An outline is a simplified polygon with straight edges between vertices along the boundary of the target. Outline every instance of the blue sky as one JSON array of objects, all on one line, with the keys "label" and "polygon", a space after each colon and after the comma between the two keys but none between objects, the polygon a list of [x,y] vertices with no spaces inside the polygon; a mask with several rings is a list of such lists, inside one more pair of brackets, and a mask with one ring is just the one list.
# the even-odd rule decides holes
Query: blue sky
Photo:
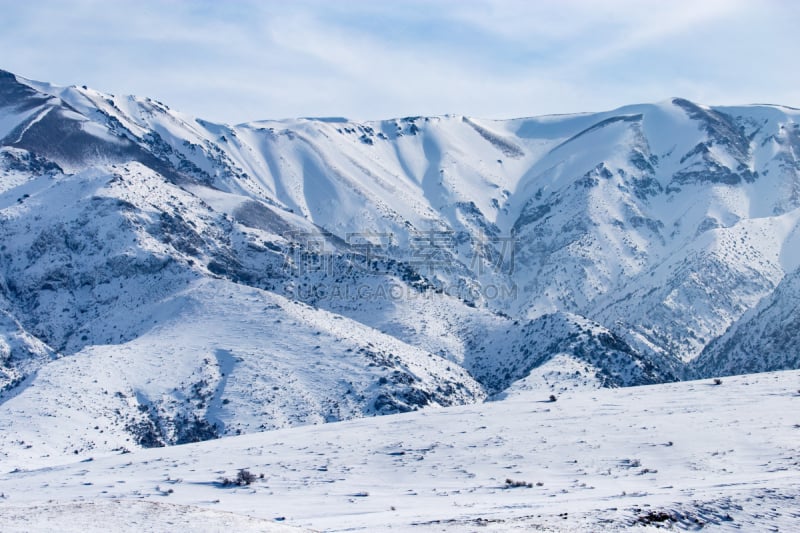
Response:
[{"label": "blue sky", "polygon": [[29,78],[65,85],[84,84],[103,91],[154,97],[180,110],[211,120],[229,122],[301,116],[346,116],[357,120],[448,113],[497,118],[611,109],[625,104],[658,101],[677,95],[708,104],[778,103],[800,107],[800,69],[796,68],[800,45],[796,35],[800,3],[792,0],[619,0],[615,1],[419,0],[364,1],[284,0],[178,1],[0,0],[0,67]]}]

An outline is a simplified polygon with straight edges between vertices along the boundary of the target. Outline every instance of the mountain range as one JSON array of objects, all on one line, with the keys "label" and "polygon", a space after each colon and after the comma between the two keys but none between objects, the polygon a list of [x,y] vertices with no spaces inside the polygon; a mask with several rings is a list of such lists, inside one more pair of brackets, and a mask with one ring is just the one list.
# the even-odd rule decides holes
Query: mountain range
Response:
[{"label": "mountain range", "polygon": [[0,71],[0,454],[9,464],[58,463],[97,453],[193,442],[228,435],[505,398],[521,390],[540,390],[545,397],[569,389],[653,384],[694,378],[800,368],[800,124],[800,110],[778,105],[710,107],[679,98],[595,113],[494,120],[449,115],[360,122],[339,118],[307,118],[225,125],[188,116],[152,99],[105,94],[86,87],[57,87]]}]

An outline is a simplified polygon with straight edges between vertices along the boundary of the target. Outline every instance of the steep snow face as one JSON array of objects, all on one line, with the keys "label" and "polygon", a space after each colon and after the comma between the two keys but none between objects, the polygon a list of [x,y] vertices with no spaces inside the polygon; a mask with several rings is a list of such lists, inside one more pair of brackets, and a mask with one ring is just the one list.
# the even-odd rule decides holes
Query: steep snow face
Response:
[{"label": "steep snow face", "polygon": [[[797,227],[798,137],[797,110],[767,106],[715,109],[678,99],[655,105],[632,106],[601,114],[508,121],[481,121],[460,117],[415,118],[367,124],[303,120],[242,126],[270,137],[250,150],[242,150],[248,136],[237,135],[237,153],[262,154],[273,161],[259,164],[272,178],[264,187],[275,192],[274,198],[338,235],[369,230],[392,235],[401,249],[408,246],[415,231],[438,227],[462,238],[439,246],[448,266],[432,274],[444,284],[468,287],[480,306],[530,320],[559,310],[583,315],[610,328],[639,349],[690,360],[773,289],[792,265],[786,264],[789,237]],[[513,238],[513,265],[502,246]],[[497,286],[515,288],[504,298]]]},{"label": "steep snow face", "polygon": [[[783,276],[784,266],[780,258],[794,225],[779,217],[787,202],[770,176],[778,173],[777,181],[784,182],[786,168],[782,161],[796,148],[785,148],[773,159],[755,158],[756,148],[787,127],[794,129],[794,115],[784,115],[780,122],[749,127],[754,118],[736,118],[679,100],[653,108],[625,109],[641,113],[619,115],[599,121],[567,140],[540,162],[526,188],[532,193],[515,221],[520,245],[515,264],[520,284],[530,296],[522,302],[530,316],[563,309],[583,314],[610,326],[634,344],[691,360],[711,339],[723,333],[728,326],[773,289]],[[675,139],[669,147],[663,138]],[[793,181],[797,180],[796,170],[791,171]]]},{"label": "steep snow face", "polygon": [[52,349],[26,331],[4,308],[8,307],[5,302],[0,301],[0,343],[0,390],[12,389],[21,383],[25,377],[56,356]]},{"label": "steep snow face", "polygon": [[[680,99],[598,113],[498,121],[456,116],[406,118],[364,123],[340,119],[265,121],[229,126],[187,116],[151,99],[108,95],[86,88],[53,86],[0,73],[0,384],[22,412],[43,414],[36,381],[47,379],[54,390],[71,386],[49,369],[76,368],[89,404],[121,422],[114,437],[80,421],[72,430],[89,436],[44,454],[103,447],[167,444],[222,434],[471,401],[516,387],[551,386],[558,360],[579,372],[581,385],[615,387],[682,379],[694,359],[704,374],[797,366],[775,344],[764,302],[773,301],[784,317],[794,316],[786,275],[800,267],[797,239],[800,216],[800,111],[778,106],[711,108]],[[165,302],[198,301],[197,306],[219,306],[248,324],[249,290],[282,302],[266,314],[273,337],[289,343],[275,352],[256,349],[250,338],[260,338],[254,324],[218,345],[184,320],[213,331],[212,321]],[[117,356],[156,373],[168,360],[166,352],[183,362],[164,372],[159,386],[138,397],[143,369],[112,383],[125,397],[106,396],[112,385],[92,376]],[[256,395],[239,388],[218,411],[208,399],[177,406],[201,380],[205,397],[234,384],[224,369],[230,367],[261,384]],[[301,380],[308,360],[317,362],[330,380]],[[761,331],[764,340],[756,354],[743,348],[749,331]],[[359,341],[325,329],[332,319],[358,334]],[[176,353],[166,339],[198,338]],[[316,311],[300,318],[293,314],[301,303]],[[227,294],[230,303],[209,295],[210,287]],[[278,374],[294,386],[270,385]],[[782,347],[796,341],[791,329]]]},{"label": "steep snow face", "polygon": [[743,371],[758,372],[787,369],[794,369],[800,367],[800,343],[796,332],[800,324],[800,270],[796,270],[783,279],[774,292],[749,311],[723,335],[712,342],[697,359],[692,362],[692,371],[699,376],[739,374]]}]

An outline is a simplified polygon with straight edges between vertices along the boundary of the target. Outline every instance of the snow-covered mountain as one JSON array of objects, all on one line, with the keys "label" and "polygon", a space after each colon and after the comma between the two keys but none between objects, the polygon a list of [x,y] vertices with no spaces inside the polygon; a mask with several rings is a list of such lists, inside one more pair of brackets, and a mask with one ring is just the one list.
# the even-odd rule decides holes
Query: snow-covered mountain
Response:
[{"label": "snow-covered mountain", "polygon": [[151,99],[104,94],[85,87],[58,87],[0,72],[0,387],[0,452],[17,461],[70,454],[187,442],[231,434],[477,401],[551,383],[543,377],[560,373],[559,386],[623,386],[673,381],[687,377],[800,367],[797,330],[793,295],[800,265],[800,110],[779,106],[707,107],[681,99],[602,112],[499,121],[453,116],[408,118],[362,123],[336,118],[261,121],[232,126],[192,118]]}]

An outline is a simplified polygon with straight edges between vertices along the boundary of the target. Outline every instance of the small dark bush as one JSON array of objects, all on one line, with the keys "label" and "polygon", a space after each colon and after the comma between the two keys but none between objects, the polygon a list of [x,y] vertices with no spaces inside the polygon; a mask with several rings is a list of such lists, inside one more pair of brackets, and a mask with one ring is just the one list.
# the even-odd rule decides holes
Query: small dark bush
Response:
[{"label": "small dark bush", "polygon": [[669,514],[665,512],[661,511],[650,511],[648,514],[641,516],[637,519],[638,522],[645,525],[656,524],[660,524],[666,522],[672,521],[673,517]]},{"label": "small dark bush", "polygon": [[556,402],[557,400],[556,396],[551,394],[549,397],[549,401],[552,402]]},{"label": "small dark bush", "polygon": [[248,485],[252,483],[256,480],[256,475],[252,473],[246,469],[240,469],[237,475],[236,480],[237,484],[242,485]]},{"label": "small dark bush", "polygon": [[719,378],[715,378],[713,381],[714,385],[720,385],[722,384],[722,380]]},{"label": "small dark bush", "polygon": [[[229,478],[225,477],[221,479],[221,484],[226,487],[233,486],[245,486],[250,484],[256,481],[257,476],[246,469],[240,469],[234,479]],[[263,474],[261,474],[260,478],[263,479]]]},{"label": "small dark bush", "polygon": [[504,488],[532,488],[533,484],[529,482],[523,481],[516,481],[509,478],[505,479],[506,487]]}]

